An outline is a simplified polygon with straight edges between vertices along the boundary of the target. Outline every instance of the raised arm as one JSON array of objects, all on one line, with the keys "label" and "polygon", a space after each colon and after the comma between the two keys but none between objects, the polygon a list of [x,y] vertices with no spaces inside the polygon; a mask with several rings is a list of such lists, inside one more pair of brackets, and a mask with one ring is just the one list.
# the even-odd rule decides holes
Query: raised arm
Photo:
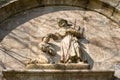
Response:
[{"label": "raised arm", "polygon": [[73,29],[67,29],[66,32],[66,34],[70,34],[79,38],[80,36],[81,38],[81,35],[80,31]]},{"label": "raised arm", "polygon": [[55,34],[51,33],[49,34],[50,38],[54,39],[52,40],[57,40],[61,39],[61,35],[57,34],[59,33],[53,33]]}]

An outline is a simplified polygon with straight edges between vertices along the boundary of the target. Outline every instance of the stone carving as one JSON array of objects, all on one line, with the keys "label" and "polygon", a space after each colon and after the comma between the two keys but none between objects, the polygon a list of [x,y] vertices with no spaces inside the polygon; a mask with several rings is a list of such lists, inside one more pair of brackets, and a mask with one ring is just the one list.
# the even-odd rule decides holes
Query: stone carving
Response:
[{"label": "stone carving", "polygon": [[43,64],[54,63],[54,62],[50,56],[55,56],[56,54],[56,53],[53,47],[48,43],[50,39],[49,35],[46,36],[45,35],[42,39],[42,42],[38,44],[38,46],[40,50],[40,52],[38,53],[40,53],[36,58],[29,61],[28,64]]},{"label": "stone carving", "polygon": [[84,29],[80,30],[80,26],[78,30],[75,30],[77,29],[70,27],[73,25],[68,24],[68,21],[64,19],[60,19],[58,23],[59,28],[60,27],[58,31],[54,34],[51,34],[51,35],[54,40],[61,39],[62,39],[61,42],[61,46],[60,44],[61,50],[61,61],[59,62],[64,63],[75,63],[84,62],[87,60],[83,59],[84,54],[81,50],[80,44],[79,41],[80,38],[83,38],[83,35]]},{"label": "stone carving", "polygon": [[40,48],[40,53],[37,58],[33,59],[30,62],[29,60],[29,64],[43,64],[56,63],[52,60],[51,56],[53,57],[57,54],[55,49],[49,44],[50,39],[53,39],[54,41],[58,40],[62,40],[60,42],[60,52],[61,60],[60,58],[59,63],[82,63],[86,62],[86,59],[84,57],[84,53],[82,52],[82,48],[81,48],[79,39],[83,38],[84,37],[83,35],[84,29],[81,29],[80,26],[77,30],[74,26],[73,28],[72,25],[68,24],[68,21],[64,19],[60,19],[58,23],[59,28],[60,29],[56,31],[58,32],[53,33],[49,33],[45,36],[42,38],[42,42],[38,44],[39,50]]},{"label": "stone carving", "polygon": [[42,41],[39,45],[40,50],[41,50],[46,53],[52,56],[56,56],[54,55],[56,54],[54,48],[48,43],[50,39],[50,36],[48,35],[44,37],[43,36]]}]

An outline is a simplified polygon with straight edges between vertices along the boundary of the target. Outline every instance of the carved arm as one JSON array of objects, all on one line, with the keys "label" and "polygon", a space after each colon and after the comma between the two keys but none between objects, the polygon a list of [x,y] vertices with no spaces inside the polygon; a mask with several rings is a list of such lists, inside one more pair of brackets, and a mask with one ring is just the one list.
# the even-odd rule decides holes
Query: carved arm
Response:
[{"label": "carved arm", "polygon": [[53,33],[55,34],[51,33],[49,34],[50,38],[54,39],[52,40],[57,40],[61,39],[61,35],[57,34],[59,33]]}]

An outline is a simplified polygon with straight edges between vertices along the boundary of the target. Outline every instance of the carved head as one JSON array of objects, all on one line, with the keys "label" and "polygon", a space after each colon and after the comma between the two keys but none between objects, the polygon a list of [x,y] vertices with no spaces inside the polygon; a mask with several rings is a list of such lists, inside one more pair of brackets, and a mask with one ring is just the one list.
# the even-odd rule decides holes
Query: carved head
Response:
[{"label": "carved head", "polygon": [[45,36],[42,38],[42,42],[48,43],[50,41],[50,37],[49,36]]},{"label": "carved head", "polygon": [[68,25],[68,21],[64,19],[60,19],[58,22],[58,26],[61,27],[66,27]]}]

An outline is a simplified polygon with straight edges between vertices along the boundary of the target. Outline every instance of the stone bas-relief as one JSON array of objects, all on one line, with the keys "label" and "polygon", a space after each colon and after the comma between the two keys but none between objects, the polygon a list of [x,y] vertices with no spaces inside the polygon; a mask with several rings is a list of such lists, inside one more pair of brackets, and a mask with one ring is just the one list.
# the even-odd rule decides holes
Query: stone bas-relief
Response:
[{"label": "stone bas-relief", "polygon": [[[42,37],[47,35],[49,33],[56,33],[52,31],[59,30],[59,28],[57,22],[57,18],[62,18],[67,20],[70,24],[74,24],[76,19],[76,25],[85,28],[85,38],[91,42],[89,44],[84,41],[80,40],[83,44],[84,42],[85,50],[90,55],[87,55],[88,62],[91,66],[92,63],[92,69],[95,70],[103,70],[110,69],[115,70],[115,74],[119,77],[120,69],[119,64],[120,66],[120,54],[119,56],[120,50],[119,51],[120,45],[119,44],[120,38],[119,33],[120,35],[119,25],[118,25],[106,17],[96,12],[92,11],[87,11],[83,9],[77,7],[61,6],[52,6],[50,7],[43,7],[30,10],[24,12],[16,15],[7,20],[3,23],[0,24],[0,36],[1,44],[0,48],[1,70],[4,69],[24,69],[26,65],[25,63],[31,59],[37,57],[39,54],[39,49],[38,44],[42,42]],[[60,48],[58,47],[60,44],[52,39],[50,39],[49,43],[52,43],[56,45],[54,45],[54,49],[58,51],[58,54],[60,53]],[[54,58],[57,64],[58,63],[60,59],[60,55],[54,55],[56,56],[52,56],[53,60]],[[93,59],[88,58],[88,56],[89,56]],[[59,57],[59,59],[56,58]]]},{"label": "stone bas-relief", "polygon": [[[84,28],[81,30],[80,26],[76,26],[68,23],[68,21],[64,19],[59,19],[58,23],[59,29],[58,28],[57,32],[53,33],[49,33],[45,36],[42,38],[42,42],[40,42],[38,46],[40,50],[38,57],[37,57],[34,59],[32,59],[28,62],[27,67],[29,67],[29,65],[33,64],[35,66],[37,63],[37,66],[41,64],[41,65],[44,64],[55,64],[62,63],[64,64],[69,63],[69,64],[72,63],[84,64],[87,63],[87,57],[85,60],[85,55],[81,46],[80,39],[84,39]],[[51,38],[52,39],[55,40],[53,41],[59,40],[60,45],[57,47],[60,47],[60,61],[59,59],[58,63],[56,63],[54,59],[51,58],[53,57],[57,54],[57,50],[54,49],[52,45],[51,46],[49,42]],[[87,69],[90,67],[88,66],[86,69]],[[72,26],[74,27],[71,27]]]},{"label": "stone bas-relief", "polygon": [[44,36],[42,39],[42,43],[41,41],[39,45],[38,45],[40,52],[39,50],[39,55],[33,59],[33,57],[30,61],[29,60],[27,64],[44,64],[55,63],[51,57],[56,55],[56,52],[54,48],[48,43],[50,39],[51,38],[47,35],[48,36]]},{"label": "stone bas-relief", "polygon": [[[84,53],[82,53],[80,45],[79,39],[83,37],[83,31],[81,32],[79,31],[81,30],[76,30],[74,25],[74,28],[70,27],[72,25],[68,24],[68,21],[63,19],[61,19],[58,23],[58,24],[60,28],[55,34],[52,34],[50,35],[54,37],[52,38],[57,37],[58,39],[62,39],[60,44],[61,48],[60,55],[61,53],[61,62],[64,63],[76,63],[83,62],[84,61],[82,57]],[[78,28],[80,29],[80,27]]]}]

